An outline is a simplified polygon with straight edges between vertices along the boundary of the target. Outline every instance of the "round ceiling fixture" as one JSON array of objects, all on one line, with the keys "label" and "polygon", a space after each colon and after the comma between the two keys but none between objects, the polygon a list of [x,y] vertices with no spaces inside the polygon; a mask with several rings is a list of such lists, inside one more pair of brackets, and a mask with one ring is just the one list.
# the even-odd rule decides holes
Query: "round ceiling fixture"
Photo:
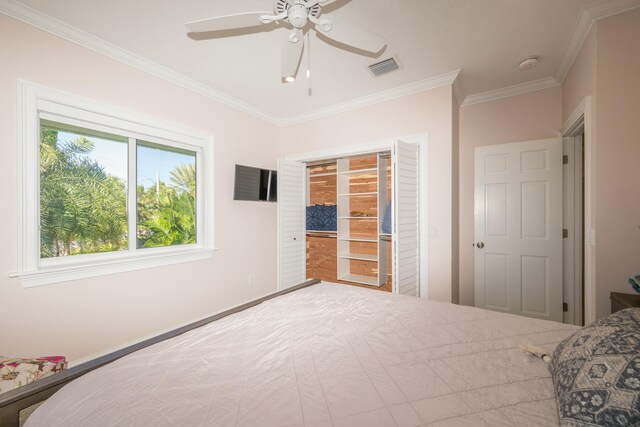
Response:
[{"label": "round ceiling fixture", "polygon": [[538,65],[539,61],[539,58],[535,57],[531,57],[531,58],[526,59],[519,64],[519,69],[523,71],[529,70],[534,68]]}]

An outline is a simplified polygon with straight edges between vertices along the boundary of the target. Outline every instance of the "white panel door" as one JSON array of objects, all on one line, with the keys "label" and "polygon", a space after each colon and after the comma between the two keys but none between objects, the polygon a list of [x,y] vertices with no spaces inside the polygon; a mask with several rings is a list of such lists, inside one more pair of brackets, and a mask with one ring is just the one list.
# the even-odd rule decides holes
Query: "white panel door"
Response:
[{"label": "white panel door", "polygon": [[419,175],[418,163],[419,155],[417,145],[397,141],[394,146],[392,167],[393,179],[393,216],[394,268],[393,273],[394,289],[396,293],[414,296],[418,296],[419,282]]},{"label": "white panel door", "polygon": [[562,139],[549,139],[535,141],[478,147],[475,154],[475,305],[480,307],[562,322],[563,283],[562,200]]},{"label": "white panel door", "polygon": [[278,201],[277,215],[278,219],[278,289],[285,289],[303,283],[306,279],[306,224],[305,181],[306,167],[304,163],[286,160],[279,160],[278,165],[277,193]]}]

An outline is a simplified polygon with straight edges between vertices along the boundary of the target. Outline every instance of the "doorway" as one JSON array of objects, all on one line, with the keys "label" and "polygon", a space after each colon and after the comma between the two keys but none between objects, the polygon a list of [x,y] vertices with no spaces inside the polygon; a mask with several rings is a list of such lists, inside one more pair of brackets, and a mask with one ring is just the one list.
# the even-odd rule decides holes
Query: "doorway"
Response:
[{"label": "doorway", "polygon": [[[389,167],[378,167],[384,182],[392,179],[391,198],[388,191],[379,192],[376,218],[367,216],[368,209],[355,209],[355,215],[350,203],[342,203],[343,210],[337,205],[336,210],[342,211],[336,219],[341,224],[375,223],[375,236],[377,252],[376,262],[387,261],[391,251],[391,262],[381,262],[387,265],[387,273],[380,268],[377,272],[378,284],[385,285],[390,272],[392,292],[424,297],[428,296],[428,277],[427,264],[428,256],[427,233],[428,227],[427,176],[427,134],[415,136],[288,157],[279,161],[279,170],[284,171],[284,176],[279,176],[278,231],[278,284],[281,289],[304,281],[307,276],[306,212],[308,204],[307,166],[337,159],[336,166],[343,164],[342,171],[336,170],[338,180],[352,176],[369,174],[358,172],[357,162],[347,160],[373,154],[377,156],[381,165],[391,162],[391,177],[389,177]],[[350,233],[358,228],[347,225],[339,234],[336,229],[335,239],[343,241],[341,250],[336,245],[336,254],[340,250],[336,263],[352,269],[354,264],[373,263],[373,251],[355,250],[352,242],[359,238]],[[382,229],[387,207],[391,208],[392,230]],[[351,192],[339,190],[335,197],[347,200],[353,199]],[[374,193],[361,188],[353,193]],[[351,270],[341,277],[349,277],[355,270]],[[350,180],[355,185],[359,185],[357,180]],[[361,194],[354,197],[369,197]],[[387,198],[393,203],[384,203]]]},{"label": "doorway", "polygon": [[562,322],[563,315],[563,254],[562,207],[563,191],[562,138],[550,139],[477,147],[475,153],[475,305],[479,307],[537,318]]},{"label": "doorway", "polygon": [[584,325],[584,189],[584,125],[575,130],[575,135],[563,138],[563,275],[563,322],[569,324]]},{"label": "doorway", "polygon": [[573,129],[570,136],[563,138],[479,147],[476,151],[476,205],[475,249],[476,306],[502,311],[578,325],[584,325],[585,289],[584,285],[585,245],[584,231],[585,171],[584,145],[585,135],[584,122],[579,122]]}]

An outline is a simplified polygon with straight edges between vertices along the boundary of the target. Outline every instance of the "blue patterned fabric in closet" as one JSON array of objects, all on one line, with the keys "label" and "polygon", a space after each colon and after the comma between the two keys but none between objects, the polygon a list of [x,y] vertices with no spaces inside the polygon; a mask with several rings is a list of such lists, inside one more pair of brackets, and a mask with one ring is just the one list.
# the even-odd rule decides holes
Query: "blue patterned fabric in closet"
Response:
[{"label": "blue patterned fabric in closet", "polygon": [[306,207],[306,229],[312,231],[337,231],[337,206],[333,205],[315,205]]}]

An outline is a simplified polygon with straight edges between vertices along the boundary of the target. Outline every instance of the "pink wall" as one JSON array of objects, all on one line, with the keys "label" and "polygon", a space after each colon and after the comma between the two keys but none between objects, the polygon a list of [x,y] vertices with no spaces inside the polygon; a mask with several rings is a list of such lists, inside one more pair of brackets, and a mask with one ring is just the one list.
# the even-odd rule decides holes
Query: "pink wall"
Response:
[{"label": "pink wall", "polygon": [[562,111],[563,123],[567,120],[586,96],[591,96],[595,95],[596,80],[596,55],[597,23],[588,36],[566,77],[562,86]]},{"label": "pink wall", "polygon": [[640,175],[638,166],[640,158],[640,135],[638,128],[640,117],[640,8],[599,22],[597,30],[596,113],[596,227],[596,313],[599,318],[610,313],[609,295],[610,291],[632,292],[626,278],[640,274]]},{"label": "pink wall", "polygon": [[452,185],[452,210],[451,214],[453,223],[452,232],[452,254],[451,271],[452,283],[455,284],[452,288],[452,296],[451,301],[455,303],[460,303],[460,228],[460,164],[459,160],[460,154],[460,104],[454,96],[454,101],[452,107],[452,123],[453,127],[452,138],[452,156],[453,160],[451,173]]},{"label": "pink wall", "polygon": [[626,278],[640,273],[640,191],[638,187],[637,161],[640,157],[640,141],[637,130],[637,123],[640,116],[640,56],[637,51],[640,44],[640,9],[636,9],[598,22],[583,46],[563,85],[563,119],[567,119],[586,95],[591,97],[594,105],[593,142],[595,148],[594,157],[596,254],[595,252],[595,288],[596,318],[606,316],[610,311],[609,295],[611,291],[633,292],[627,283]]},{"label": "pink wall", "polygon": [[[72,361],[112,349],[272,292],[276,290],[276,205],[264,203],[245,203],[232,201],[234,162],[272,168],[276,166],[279,130],[274,126],[116,61],[0,14],[0,50],[3,60],[0,70],[0,125],[2,132],[3,155],[0,159],[0,197],[6,205],[1,214],[0,233],[4,239],[0,249],[0,354],[11,356],[35,356],[64,354]],[[32,288],[23,288],[16,279],[8,279],[7,274],[17,270],[17,173],[18,79],[22,79],[80,96],[214,134],[215,138],[215,243],[219,249],[210,260]],[[254,275],[254,283],[248,286],[248,275]]]},{"label": "pink wall", "polygon": [[531,93],[464,107],[460,109],[460,150],[459,159],[460,203],[459,228],[460,266],[460,304],[474,305],[474,235],[474,147],[556,137],[562,126],[562,89],[558,87]]},{"label": "pink wall", "polygon": [[449,85],[402,98],[288,127],[282,130],[282,155],[303,154],[338,147],[362,144],[428,132],[429,158],[429,221],[431,226],[437,227],[437,235],[429,239],[429,293],[431,298],[444,301],[452,301],[453,289],[457,286],[452,275],[453,250],[452,239],[454,223],[452,219],[453,182],[452,177],[453,151],[452,144],[453,132],[453,100],[452,87]]}]

